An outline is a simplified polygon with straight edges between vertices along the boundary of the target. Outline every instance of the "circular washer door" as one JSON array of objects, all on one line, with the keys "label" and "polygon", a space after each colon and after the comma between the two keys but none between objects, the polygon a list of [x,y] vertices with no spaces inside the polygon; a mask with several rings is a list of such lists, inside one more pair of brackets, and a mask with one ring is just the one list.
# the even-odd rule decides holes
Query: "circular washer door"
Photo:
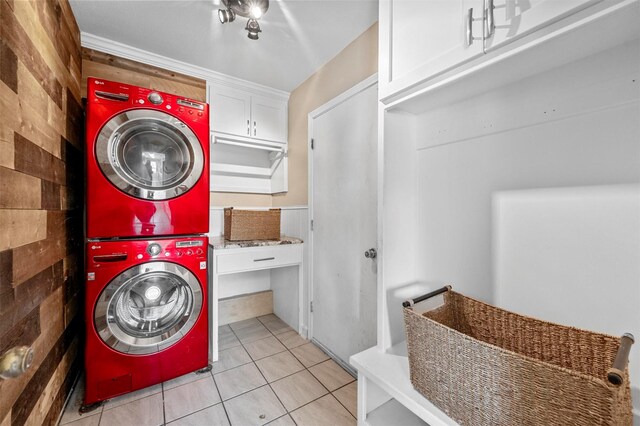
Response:
[{"label": "circular washer door", "polygon": [[164,112],[154,110],[138,109],[120,113],[108,121],[101,130],[96,141],[96,157],[100,168],[109,181],[120,190],[137,198],[149,200],[166,200],[182,195],[193,187],[202,176],[204,165],[204,154],[198,138],[188,126],[178,119]]},{"label": "circular washer door", "polygon": [[117,276],[105,287],[99,297],[94,310],[94,322],[96,330],[100,337],[108,346],[117,351],[129,354],[151,354],[163,350],[176,343],[190,331],[200,314],[203,302],[202,292],[199,281],[189,270],[177,264],[166,262],[150,262],[130,268]]}]

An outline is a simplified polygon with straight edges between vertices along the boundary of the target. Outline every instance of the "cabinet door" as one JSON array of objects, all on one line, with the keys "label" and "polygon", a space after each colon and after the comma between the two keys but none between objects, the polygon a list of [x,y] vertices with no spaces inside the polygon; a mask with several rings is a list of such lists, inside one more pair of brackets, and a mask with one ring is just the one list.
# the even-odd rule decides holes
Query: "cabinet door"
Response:
[{"label": "cabinet door", "polygon": [[287,136],[287,130],[286,126],[287,120],[287,106],[285,101],[258,96],[252,96],[251,108],[252,124],[252,132],[251,136],[260,139],[282,142],[286,142]]},{"label": "cabinet door", "polygon": [[251,97],[249,93],[229,88],[210,85],[209,90],[210,118],[211,131],[240,136],[249,137],[251,132],[250,119]]},{"label": "cabinet door", "polygon": [[[483,0],[382,0],[380,4],[380,25],[385,27],[381,30],[380,40],[382,55],[380,66],[381,80],[381,97],[398,91],[427,79],[465,62],[474,57],[482,54],[482,26]],[[468,46],[466,39],[467,19],[469,8],[473,8],[473,15],[480,20],[472,22],[472,33],[476,39]]]},{"label": "cabinet door", "polygon": [[507,43],[538,29],[551,24],[567,16],[603,0],[486,0],[488,8],[493,3],[493,17],[495,24],[494,34],[489,34],[485,42],[485,51]]}]

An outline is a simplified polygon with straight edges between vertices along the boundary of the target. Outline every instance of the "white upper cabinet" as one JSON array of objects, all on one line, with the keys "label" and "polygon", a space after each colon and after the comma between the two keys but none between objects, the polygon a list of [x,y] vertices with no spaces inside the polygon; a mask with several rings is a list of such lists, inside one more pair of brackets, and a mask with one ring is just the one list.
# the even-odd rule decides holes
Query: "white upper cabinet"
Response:
[{"label": "white upper cabinet", "polygon": [[252,119],[251,123],[253,130],[252,136],[259,139],[278,141],[286,141],[287,137],[287,104],[278,99],[274,99],[260,96],[251,96],[251,111]]},{"label": "white upper cabinet", "polygon": [[485,46],[486,51],[497,47],[559,20],[584,8],[592,5],[603,0],[530,0],[526,1],[516,0],[486,0],[487,24]]},{"label": "white upper cabinet", "polygon": [[[489,90],[488,84],[498,84],[489,73],[478,73],[485,67],[504,62],[504,78],[512,79],[516,76],[553,66],[555,60],[560,65],[565,57],[584,55],[590,49],[597,49],[627,37],[617,28],[609,26],[608,20],[622,8],[628,8],[637,13],[638,0],[379,0],[379,54],[380,100],[388,106],[411,94],[434,92],[455,82],[475,80],[467,84]],[[522,52],[535,52],[520,66],[509,58],[524,58]],[[576,30],[587,27],[596,32],[598,36]],[[602,30],[595,21],[608,26],[609,30]],[[565,45],[577,52],[563,50]],[[544,44],[555,47],[542,48]],[[464,89],[459,95],[466,96]]]},{"label": "white upper cabinet", "polygon": [[279,97],[272,98],[247,91],[220,85],[209,84],[209,99],[211,119],[211,131],[246,138],[252,138],[285,143],[287,139],[287,102]]},{"label": "white upper cabinet", "polygon": [[251,96],[249,93],[222,86],[210,85],[209,90],[210,118],[210,126],[212,131],[228,134],[249,137],[250,133],[251,107]]},{"label": "white upper cabinet", "polygon": [[[482,36],[483,32],[482,18],[483,10],[483,0],[381,0],[379,16],[380,24],[380,94],[383,98],[388,95],[424,79],[429,78],[482,54],[483,50]],[[473,21],[469,21],[470,8],[473,12]]]}]

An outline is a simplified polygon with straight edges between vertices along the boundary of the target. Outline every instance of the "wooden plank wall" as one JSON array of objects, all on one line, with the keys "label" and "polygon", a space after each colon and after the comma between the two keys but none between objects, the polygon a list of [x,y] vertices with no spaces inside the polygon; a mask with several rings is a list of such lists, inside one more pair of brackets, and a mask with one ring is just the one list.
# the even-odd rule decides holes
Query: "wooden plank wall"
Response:
[{"label": "wooden plank wall", "polygon": [[82,96],[86,98],[86,81],[89,76],[138,86],[183,96],[200,101],[206,101],[206,81],[201,79],[177,73],[94,50],[82,48]]},{"label": "wooden plank wall", "polygon": [[0,425],[55,424],[81,364],[80,350],[82,261],[83,151],[83,109],[81,101],[81,55],[79,30],[67,0],[0,0],[0,355],[15,345],[32,345],[35,352],[33,365],[23,376],[9,380],[0,380]]}]

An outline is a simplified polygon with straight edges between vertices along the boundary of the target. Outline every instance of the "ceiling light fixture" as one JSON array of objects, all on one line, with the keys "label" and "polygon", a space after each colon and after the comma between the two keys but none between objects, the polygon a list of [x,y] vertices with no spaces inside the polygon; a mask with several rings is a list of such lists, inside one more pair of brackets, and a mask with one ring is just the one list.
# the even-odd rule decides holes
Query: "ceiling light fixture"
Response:
[{"label": "ceiling light fixture", "polygon": [[221,23],[232,22],[235,20],[235,13],[230,9],[219,9],[218,12],[218,16]]},{"label": "ceiling light fixture", "polygon": [[254,40],[258,40],[258,33],[262,32],[257,21],[259,19],[267,12],[269,5],[269,0],[221,0],[226,9],[218,9],[218,16],[221,23],[232,22],[235,20],[236,15],[249,18],[245,27],[248,32],[248,38]]},{"label": "ceiling light fixture", "polygon": [[261,30],[258,22],[254,19],[249,19],[247,23],[245,28],[248,32],[248,38],[253,40],[257,40],[258,38],[258,33],[262,31]]}]

